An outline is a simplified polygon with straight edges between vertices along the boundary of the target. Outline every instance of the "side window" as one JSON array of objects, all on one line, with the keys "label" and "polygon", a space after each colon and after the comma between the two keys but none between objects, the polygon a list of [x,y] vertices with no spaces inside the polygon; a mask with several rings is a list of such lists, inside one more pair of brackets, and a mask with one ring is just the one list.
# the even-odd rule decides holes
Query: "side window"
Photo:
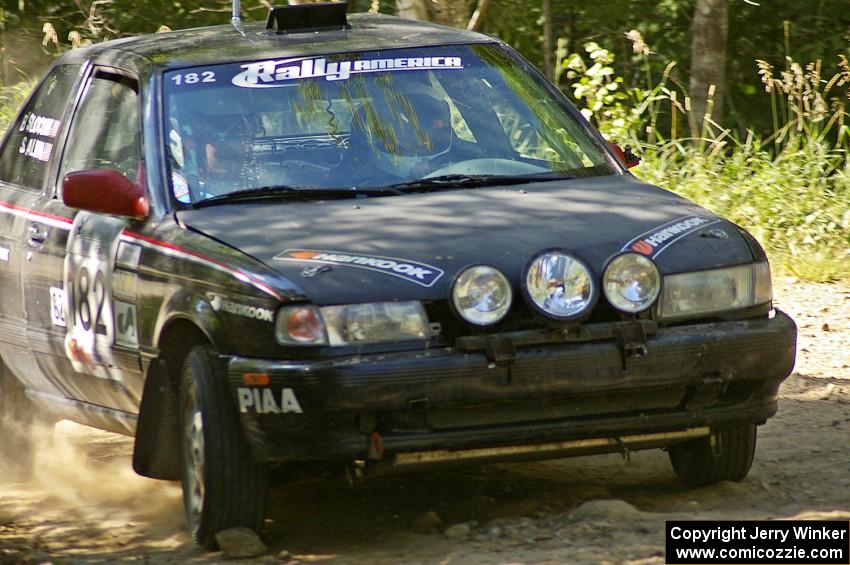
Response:
[{"label": "side window", "polygon": [[79,73],[79,65],[63,65],[55,68],[40,86],[37,92],[27,105],[18,121],[10,127],[10,132],[5,144],[0,151],[0,179],[16,185],[40,191],[48,173],[50,160],[57,150],[55,143],[62,126],[61,121],[67,104],[74,91],[73,88]]},{"label": "side window", "polygon": [[136,81],[124,76],[97,71],[86,87],[80,106],[73,118],[62,161],[60,179],[70,172],[92,169],[115,169],[131,179],[136,177],[140,160],[140,130],[138,86]]}]

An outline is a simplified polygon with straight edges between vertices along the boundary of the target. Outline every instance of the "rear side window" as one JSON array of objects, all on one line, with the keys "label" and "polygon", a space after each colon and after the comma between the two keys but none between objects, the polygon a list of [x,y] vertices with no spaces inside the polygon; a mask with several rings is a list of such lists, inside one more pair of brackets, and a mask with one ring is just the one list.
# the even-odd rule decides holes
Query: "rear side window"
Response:
[{"label": "rear side window", "polygon": [[79,73],[79,65],[63,65],[54,69],[40,86],[34,97],[30,99],[23,113],[12,127],[4,145],[0,151],[0,180],[34,190],[41,190],[48,172],[50,159],[59,150],[56,146],[57,138],[62,127],[62,120],[64,112]]}]

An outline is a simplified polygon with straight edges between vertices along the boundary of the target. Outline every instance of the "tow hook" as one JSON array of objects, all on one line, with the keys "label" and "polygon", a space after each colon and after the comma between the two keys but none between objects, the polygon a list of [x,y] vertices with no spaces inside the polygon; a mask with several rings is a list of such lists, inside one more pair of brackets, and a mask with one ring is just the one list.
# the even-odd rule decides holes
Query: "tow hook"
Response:
[{"label": "tow hook", "polygon": [[626,370],[626,359],[634,357],[644,357],[647,353],[647,338],[646,331],[643,325],[639,323],[621,324],[616,331],[616,337],[620,349],[623,369]]},{"label": "tow hook", "polygon": [[720,432],[713,429],[709,439],[711,451],[713,457],[718,458],[722,455],[723,449]]},{"label": "tow hook", "polygon": [[355,486],[362,485],[365,481],[365,468],[366,464],[364,460],[356,460],[344,466],[344,473],[346,482],[351,486]]},{"label": "tow hook", "polygon": [[630,458],[631,452],[626,444],[621,437],[615,437],[614,439],[620,449],[621,456],[625,462],[630,462]]},{"label": "tow hook", "polygon": [[485,353],[489,361],[501,365],[507,364],[516,359],[516,348],[514,343],[510,338],[502,336],[488,336],[485,345]]}]

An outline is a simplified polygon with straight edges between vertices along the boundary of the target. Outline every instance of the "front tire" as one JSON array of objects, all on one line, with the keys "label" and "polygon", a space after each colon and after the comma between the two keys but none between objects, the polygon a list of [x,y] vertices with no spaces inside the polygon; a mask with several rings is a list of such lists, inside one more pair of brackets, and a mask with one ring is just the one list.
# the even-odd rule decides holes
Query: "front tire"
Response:
[{"label": "front tire", "polygon": [[218,359],[209,346],[199,346],[191,350],[185,360],[181,377],[180,396],[181,446],[182,450],[181,465],[184,502],[188,529],[197,543],[208,549],[217,549],[215,533],[234,527],[247,527],[259,533],[263,524],[266,494],[268,487],[268,469],[263,465],[254,463],[234,405],[229,396],[225,377]]},{"label": "front tire", "polygon": [[750,470],[754,456],[757,436],[756,424],[740,423],[717,428],[711,437],[692,440],[671,446],[668,450],[670,459],[676,474],[686,485],[697,487],[724,481],[739,481],[744,479]]}]

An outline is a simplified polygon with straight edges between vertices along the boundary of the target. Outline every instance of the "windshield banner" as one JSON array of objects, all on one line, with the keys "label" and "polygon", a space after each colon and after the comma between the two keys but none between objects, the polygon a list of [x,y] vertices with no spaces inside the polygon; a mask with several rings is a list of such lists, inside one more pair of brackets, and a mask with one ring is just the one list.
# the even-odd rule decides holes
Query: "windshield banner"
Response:
[{"label": "windshield banner", "polygon": [[246,88],[270,88],[286,86],[287,82],[298,79],[321,78],[330,81],[348,80],[353,74],[372,73],[389,71],[406,70],[463,69],[461,57],[429,56],[427,57],[408,57],[373,59],[341,60],[329,61],[327,57],[296,58],[262,61],[241,65],[245,70],[233,77],[232,84]]}]

